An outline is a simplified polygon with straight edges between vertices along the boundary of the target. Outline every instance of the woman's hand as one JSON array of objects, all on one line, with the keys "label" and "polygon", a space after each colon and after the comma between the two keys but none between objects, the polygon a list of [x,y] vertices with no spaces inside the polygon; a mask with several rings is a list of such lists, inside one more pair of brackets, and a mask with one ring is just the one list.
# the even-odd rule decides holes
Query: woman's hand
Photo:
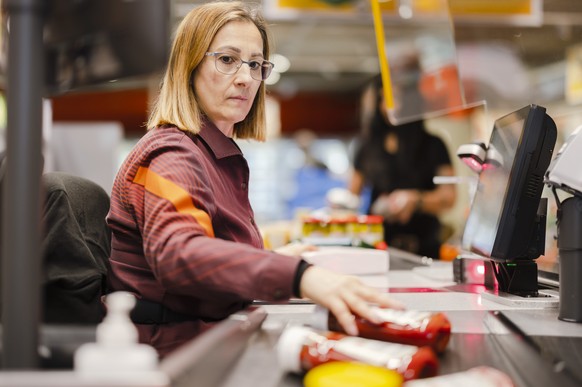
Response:
[{"label": "woman's hand", "polygon": [[294,256],[300,256],[304,253],[310,251],[314,251],[318,249],[317,246],[306,244],[293,242],[275,249],[274,250],[275,252],[283,255]]},{"label": "woman's hand", "polygon": [[387,294],[381,293],[375,289],[363,284],[358,278],[333,272],[316,266],[311,266],[303,274],[300,285],[300,292],[303,297],[308,298],[331,311],[335,316],[340,324],[349,335],[357,335],[358,331],[354,319],[355,314],[376,323],[380,322],[369,304],[373,304],[383,307],[399,309],[405,309],[401,303],[391,299]]},{"label": "woman's hand", "polygon": [[394,208],[393,214],[394,220],[400,223],[405,224],[409,222],[413,214],[417,211],[419,202],[421,201],[421,193],[417,190],[394,190],[389,196],[389,200],[391,204],[391,208]]},{"label": "woman's hand", "polygon": [[377,198],[372,207],[372,213],[383,216],[388,222],[408,223],[414,213],[418,208],[418,204],[422,194],[416,190],[396,190],[388,194],[382,194]]}]

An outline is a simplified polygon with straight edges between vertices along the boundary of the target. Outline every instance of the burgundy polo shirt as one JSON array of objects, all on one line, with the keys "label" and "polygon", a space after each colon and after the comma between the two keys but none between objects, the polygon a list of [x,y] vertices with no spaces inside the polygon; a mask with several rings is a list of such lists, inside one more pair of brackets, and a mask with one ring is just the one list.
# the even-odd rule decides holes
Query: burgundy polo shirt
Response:
[{"label": "burgundy polo shirt", "polygon": [[263,244],[248,197],[249,172],[248,165],[239,147],[212,124],[207,121],[197,136],[171,126],[161,127],[151,130],[140,140],[127,157],[116,176],[111,196],[111,208],[106,220],[112,232],[111,270],[109,274],[111,290],[124,290],[134,293],[139,297],[162,304],[173,311],[194,316],[193,322],[152,326],[140,326],[140,339],[153,345],[163,354],[204,329],[205,322],[222,319],[246,306],[250,300],[282,301],[292,297],[293,280],[300,258],[280,255],[263,249]]}]

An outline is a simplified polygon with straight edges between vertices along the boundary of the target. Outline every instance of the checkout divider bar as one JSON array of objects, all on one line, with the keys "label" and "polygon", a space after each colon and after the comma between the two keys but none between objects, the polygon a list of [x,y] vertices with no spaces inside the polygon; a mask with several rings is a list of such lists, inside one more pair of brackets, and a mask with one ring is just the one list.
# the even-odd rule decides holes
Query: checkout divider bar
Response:
[{"label": "checkout divider bar", "polygon": [[263,322],[266,318],[267,314],[264,308],[252,306],[245,310],[234,314],[200,336],[171,353],[160,364],[161,371],[169,377],[171,387],[183,387],[195,385],[199,387],[217,387],[228,373],[232,365],[236,362],[243,351],[252,335],[260,329]]}]

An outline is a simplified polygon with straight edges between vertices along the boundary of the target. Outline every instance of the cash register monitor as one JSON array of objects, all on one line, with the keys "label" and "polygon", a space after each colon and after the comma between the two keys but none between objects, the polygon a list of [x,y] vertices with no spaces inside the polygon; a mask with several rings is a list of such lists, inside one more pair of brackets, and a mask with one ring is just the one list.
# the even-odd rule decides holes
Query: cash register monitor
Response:
[{"label": "cash register monitor", "polygon": [[507,268],[534,266],[535,274],[537,289],[537,267],[534,260],[544,253],[545,241],[545,207],[541,214],[538,210],[544,185],[543,177],[550,163],[557,135],[555,123],[542,106],[529,105],[496,120],[491,135],[482,172],[479,176],[478,185],[464,231],[462,244],[464,249],[483,257],[493,262],[493,267],[500,263],[504,265],[502,269],[507,275]]}]

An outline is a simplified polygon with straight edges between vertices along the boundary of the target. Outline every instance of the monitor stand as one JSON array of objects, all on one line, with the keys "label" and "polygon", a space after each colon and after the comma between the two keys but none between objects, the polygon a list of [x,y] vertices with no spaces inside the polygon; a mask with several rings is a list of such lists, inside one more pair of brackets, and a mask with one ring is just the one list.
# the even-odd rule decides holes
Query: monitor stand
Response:
[{"label": "monitor stand", "polygon": [[527,254],[523,257],[501,262],[492,260],[485,262],[485,283],[486,291],[482,293],[482,297],[502,304],[518,307],[539,308],[559,308],[559,291],[538,290],[538,271],[535,259],[544,253],[545,247],[547,200],[547,198],[541,198],[538,208],[535,225]]},{"label": "monitor stand", "polygon": [[542,290],[538,289],[537,267],[537,262],[527,259],[508,262],[501,262],[485,261],[485,285],[486,289],[482,294],[483,298],[502,304],[518,307],[531,308],[557,308],[559,305],[559,294],[557,290]]}]

